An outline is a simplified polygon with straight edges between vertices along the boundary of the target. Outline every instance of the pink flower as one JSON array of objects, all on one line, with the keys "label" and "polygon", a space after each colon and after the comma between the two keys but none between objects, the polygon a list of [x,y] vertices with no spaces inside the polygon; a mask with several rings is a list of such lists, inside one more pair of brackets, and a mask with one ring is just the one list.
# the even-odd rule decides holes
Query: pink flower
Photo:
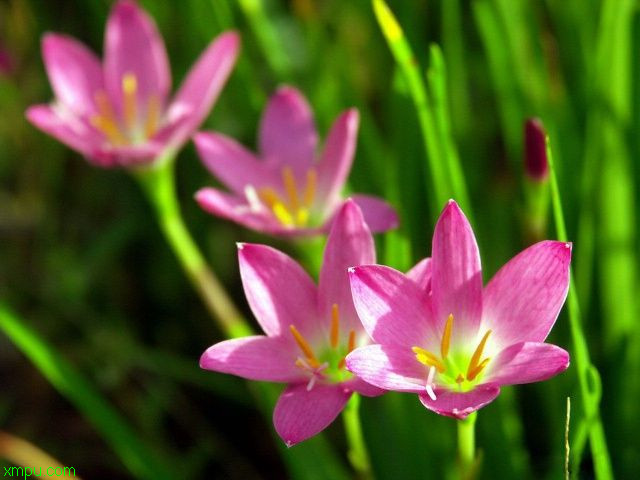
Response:
[{"label": "pink flower", "polygon": [[[261,120],[258,142],[259,156],[254,155],[231,138],[215,132],[198,133],[194,139],[198,151],[205,165],[232,193],[226,193],[213,188],[202,188],[195,197],[205,211],[232,220],[249,228],[273,234],[292,235],[309,235],[328,231],[331,219],[342,202],[341,192],[350,171],[355,151],[359,119],[357,110],[351,109],[341,114],[332,126],[323,150],[316,158],[318,137],[309,105],[299,91],[291,87],[281,87],[270,100]],[[373,232],[385,231],[397,225],[397,217],[393,209],[379,198],[355,194],[352,198],[362,209],[366,221]]]},{"label": "pink flower", "polygon": [[569,368],[569,355],[565,350],[544,342],[560,311],[568,291],[571,244],[545,240],[526,249],[506,264],[483,289],[479,252],[472,229],[456,203],[450,200],[436,226],[433,239],[430,280],[425,276],[419,284],[399,272],[384,266],[363,266],[350,269],[354,304],[366,330],[377,344],[358,348],[347,356],[347,368],[366,381],[383,389],[418,393],[423,406],[440,414],[461,419],[492,401],[499,394],[501,385],[520,384],[545,380]]},{"label": "pink flower", "polygon": [[331,229],[325,250],[318,287],[300,266],[287,255],[267,246],[251,244],[239,244],[239,259],[242,282],[250,307],[267,336],[254,336],[224,341],[209,348],[201,357],[200,366],[205,369],[237,375],[248,379],[288,383],[275,408],[273,418],[276,430],[289,447],[322,431],[337,417],[354,391],[367,395],[379,395],[382,391],[356,378],[345,369],[344,357],[357,346],[366,344],[368,338],[357,317],[352,301],[347,270],[349,266],[375,262],[375,248],[371,234],[357,205],[348,200],[340,210]]},{"label": "pink flower", "polygon": [[170,70],[164,44],[152,19],[131,0],[121,0],[114,6],[107,23],[105,38],[105,56],[103,65],[87,47],[70,37],[50,33],[43,36],[42,47],[44,64],[56,98],[52,104],[32,106],[27,111],[27,118],[36,126],[87,157],[90,162],[100,167],[133,166],[149,163],[180,148],[207,115],[231,71],[236,59],[239,47],[239,36],[230,31],[217,37],[200,57],[171,102],[167,100],[171,85]]}]

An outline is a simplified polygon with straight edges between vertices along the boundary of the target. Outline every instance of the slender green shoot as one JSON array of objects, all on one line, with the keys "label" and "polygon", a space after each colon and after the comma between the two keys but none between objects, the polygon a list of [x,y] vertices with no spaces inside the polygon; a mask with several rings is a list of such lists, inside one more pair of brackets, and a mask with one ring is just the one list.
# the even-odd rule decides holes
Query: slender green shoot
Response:
[{"label": "slender green shoot", "polygon": [[[573,358],[577,372],[583,409],[589,426],[589,436],[596,479],[601,480],[608,480],[613,479],[613,475],[609,453],[599,411],[600,390],[598,372],[591,363],[586,338],[582,329],[579,305],[575,285],[571,285],[568,294],[568,309],[571,335],[573,344]],[[568,242],[568,238],[557,179],[549,140],[547,136],[547,156],[549,163],[552,204],[558,238],[562,241]],[[575,465],[576,470],[579,465]]]},{"label": "slender green shoot", "polygon": [[458,449],[460,472],[460,478],[463,480],[470,480],[475,478],[477,468],[476,461],[475,432],[475,425],[477,417],[477,412],[473,412],[465,420],[457,420],[458,442]]},{"label": "slender green shoot", "polygon": [[368,453],[362,430],[359,413],[360,397],[357,393],[354,393],[348,402],[342,414],[349,449],[348,456],[350,462],[362,480],[370,480],[374,478]]},{"label": "slender green shoot", "polygon": [[0,327],[18,349],[22,351],[55,388],[77,408],[98,431],[119,457],[124,465],[136,478],[149,479],[175,479],[174,466],[150,450],[143,440],[139,438],[135,431],[114,407],[65,359],[25,324],[5,306],[0,303]]},{"label": "slender green shoot", "polygon": [[432,183],[428,189],[432,194],[432,212],[435,218],[441,208],[451,196],[452,192],[445,165],[442,160],[445,155],[440,146],[438,133],[430,107],[427,91],[418,63],[400,25],[384,0],[373,0],[373,7],[377,20],[409,90],[411,98],[416,108],[423,138],[425,152],[428,160]]},{"label": "slender green shoot", "polygon": [[249,335],[252,331],[216,276],[207,264],[204,258],[187,229],[182,218],[174,184],[173,159],[160,160],[155,168],[138,170],[135,175],[155,212],[162,230],[185,272],[199,294],[210,313],[217,322],[227,337],[234,338]]}]

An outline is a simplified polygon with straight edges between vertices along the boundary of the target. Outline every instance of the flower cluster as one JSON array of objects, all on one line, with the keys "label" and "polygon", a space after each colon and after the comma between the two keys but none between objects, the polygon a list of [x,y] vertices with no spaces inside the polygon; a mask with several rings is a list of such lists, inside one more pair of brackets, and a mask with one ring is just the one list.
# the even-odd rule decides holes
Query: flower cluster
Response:
[{"label": "flower cluster", "polygon": [[286,236],[328,233],[318,284],[288,255],[265,245],[238,243],[238,254],[242,284],[251,309],[265,335],[231,339],[213,345],[200,358],[202,368],[252,379],[287,383],[274,411],[274,426],[288,446],[318,434],[336,418],[354,392],[373,397],[389,390],[416,393],[427,410],[461,419],[495,399],[503,385],[543,381],[565,370],[570,363],[567,351],[544,342],[564,303],[569,283],[570,244],[543,240],[511,259],[484,288],[480,258],[473,230],[453,199],[445,207],[434,229],[431,258],[424,259],[406,274],[376,263],[372,232],[385,231],[397,225],[395,210],[378,198],[358,194],[345,201],[341,195],[354,158],[359,114],[351,108],[336,119],[320,152],[311,108],[300,92],[289,86],[281,87],[270,100],[260,122],[256,155],[234,140],[218,132],[194,133],[213,105],[235,62],[240,44],[237,33],[224,32],[206,49],[173,99],[169,102],[170,74],[165,48],[153,21],[131,0],[117,2],[106,27],[104,63],[76,40],[52,33],[43,38],[43,58],[56,99],[51,105],[32,106],[26,114],[35,125],[86,156],[90,162],[103,167],[152,168],[174,154],[191,136],[206,167],[229,191],[203,187],[195,196],[203,210],[261,232]]}]

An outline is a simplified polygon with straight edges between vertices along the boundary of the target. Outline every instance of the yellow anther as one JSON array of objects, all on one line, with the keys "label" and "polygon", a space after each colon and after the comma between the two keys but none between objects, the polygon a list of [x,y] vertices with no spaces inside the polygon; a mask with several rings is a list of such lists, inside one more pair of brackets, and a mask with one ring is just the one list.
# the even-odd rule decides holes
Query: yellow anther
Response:
[{"label": "yellow anther", "polygon": [[272,206],[272,210],[277,219],[285,226],[291,226],[295,224],[295,222],[293,218],[283,203],[277,202]]},{"label": "yellow anther", "polygon": [[490,360],[488,359],[483,360],[481,364],[480,361],[484,348],[488,338],[491,333],[490,328],[485,334],[474,352],[470,361],[467,372],[467,380],[473,380],[486,364]]},{"label": "yellow anther", "polygon": [[305,208],[301,208],[303,209],[298,210],[296,214],[296,224],[299,226],[303,226],[307,224],[309,217],[309,211]]},{"label": "yellow anther", "polygon": [[290,330],[298,346],[302,352],[305,356],[308,362],[312,368],[316,368],[320,364],[316,358],[310,345],[294,325],[290,325]]},{"label": "yellow anther", "polygon": [[332,348],[336,348],[338,346],[339,334],[339,314],[338,305],[334,303],[332,306],[331,317],[330,341]]},{"label": "yellow anther", "polygon": [[472,371],[468,372],[467,377],[468,381],[473,381],[477,376],[486,366],[490,360],[490,358],[485,358],[480,364],[475,367]]},{"label": "yellow anther", "polygon": [[137,79],[134,73],[128,72],[123,75],[122,80],[123,104],[123,110],[125,122],[128,128],[132,128],[135,126],[137,113],[136,111],[137,101],[137,92],[138,88]]},{"label": "yellow anther", "polygon": [[447,357],[449,350],[451,336],[454,318],[452,313],[448,317],[443,335],[441,342],[441,356],[443,360]]},{"label": "yellow anther", "polygon": [[159,120],[160,114],[160,100],[158,96],[159,95],[151,94],[148,100],[146,116],[145,127],[145,137],[148,138],[152,136],[156,131],[158,127]]},{"label": "yellow anther", "polygon": [[290,166],[285,166],[282,170],[282,174],[284,186],[288,198],[290,209],[291,211],[296,212],[298,211],[300,207],[297,188],[296,181],[293,171]]},{"label": "yellow anther", "polygon": [[462,373],[459,373],[456,379],[456,383],[461,384],[465,379]]},{"label": "yellow anther", "polygon": [[432,353],[420,347],[414,346],[412,350],[416,356],[416,359],[421,363],[425,365],[430,367],[434,367],[441,373],[445,372],[446,368],[444,364]]},{"label": "yellow anther", "polygon": [[303,203],[305,207],[310,208],[313,202],[315,195],[317,179],[317,174],[316,169],[312,168],[307,171],[307,181],[303,197]]}]

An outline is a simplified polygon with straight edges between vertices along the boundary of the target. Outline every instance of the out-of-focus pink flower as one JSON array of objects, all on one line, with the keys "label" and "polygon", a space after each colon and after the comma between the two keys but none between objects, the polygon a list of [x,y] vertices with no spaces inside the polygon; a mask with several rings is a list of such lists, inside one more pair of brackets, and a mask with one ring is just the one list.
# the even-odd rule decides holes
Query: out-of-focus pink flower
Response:
[{"label": "out-of-focus pink flower", "polygon": [[[333,216],[342,202],[341,194],[353,161],[359,120],[358,113],[354,108],[342,113],[334,123],[328,136],[322,153],[316,154],[318,137],[309,105],[300,92],[290,86],[280,88],[270,100],[261,120],[257,156],[227,136],[212,132],[198,133],[194,138],[197,149],[205,165],[232,193],[228,193],[212,188],[204,188],[197,192],[196,199],[203,209],[210,213],[236,222],[249,228],[273,234],[292,235],[304,235],[317,234],[328,230]],[[363,195],[352,195],[353,199],[362,209],[366,221],[373,232],[385,231],[398,225],[395,210],[379,198]]]},{"label": "out-of-focus pink flower", "polygon": [[544,342],[560,311],[568,292],[571,245],[563,242],[543,241],[526,249],[506,264],[483,290],[480,257],[472,229],[456,203],[451,200],[443,211],[434,232],[431,260],[424,263],[421,280],[413,273],[407,276],[385,266],[362,266],[349,269],[355,307],[366,330],[377,344],[361,347],[350,353],[346,360],[349,369],[365,381],[384,389],[418,393],[424,407],[443,415],[461,418],[489,403],[499,394],[501,385],[528,383],[545,380],[565,370],[569,364],[569,354],[561,348]]},{"label": "out-of-focus pink flower", "polygon": [[531,118],[526,120],[524,127],[524,148],[525,172],[528,177],[535,181],[542,182],[547,181],[549,174],[549,168],[546,149],[546,134],[542,122],[536,118]]},{"label": "out-of-focus pink flower", "polygon": [[15,68],[14,61],[8,50],[6,50],[0,43],[0,75],[8,75],[12,73]]},{"label": "out-of-focus pink flower", "polygon": [[381,390],[358,379],[345,369],[344,357],[357,346],[368,343],[368,338],[357,317],[352,300],[347,269],[351,266],[375,262],[375,248],[372,236],[357,205],[349,199],[339,211],[331,229],[325,250],[318,287],[297,263],[285,254],[267,246],[248,244],[239,244],[239,259],[242,282],[250,307],[267,336],[248,337],[224,341],[210,347],[201,357],[200,366],[205,369],[237,375],[248,379],[288,383],[275,408],[273,418],[276,430],[289,447],[322,431],[337,417],[354,391],[369,396],[382,394]]},{"label": "out-of-focus pink flower", "polygon": [[171,101],[169,101],[171,78],[165,46],[152,19],[131,0],[121,0],[114,6],[107,23],[105,35],[105,50],[103,63],[86,47],[74,39],[64,35],[49,33],[43,37],[42,50],[45,67],[56,98],[52,104],[32,106],[27,111],[27,118],[36,126],[87,157],[90,162],[101,167],[134,166],[148,164],[161,156],[176,150],[188,139],[210,111],[234,65],[239,50],[239,36],[233,32],[226,32],[217,37],[202,54]]}]

